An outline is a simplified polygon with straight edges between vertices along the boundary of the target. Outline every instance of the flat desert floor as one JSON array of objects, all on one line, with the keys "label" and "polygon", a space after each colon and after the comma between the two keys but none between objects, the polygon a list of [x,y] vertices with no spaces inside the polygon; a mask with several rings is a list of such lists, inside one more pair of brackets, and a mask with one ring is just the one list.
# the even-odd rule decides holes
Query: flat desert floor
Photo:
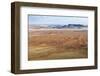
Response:
[{"label": "flat desert floor", "polygon": [[87,37],[87,31],[85,30],[69,30],[63,29],[59,30],[61,29],[57,30],[41,30],[37,29],[39,30],[34,29],[36,30],[32,29],[34,30],[30,29],[28,35],[29,35],[28,40],[28,60],[43,60],[58,59],[70,59],[83,58],[87,58],[88,56],[87,40],[88,42]]}]

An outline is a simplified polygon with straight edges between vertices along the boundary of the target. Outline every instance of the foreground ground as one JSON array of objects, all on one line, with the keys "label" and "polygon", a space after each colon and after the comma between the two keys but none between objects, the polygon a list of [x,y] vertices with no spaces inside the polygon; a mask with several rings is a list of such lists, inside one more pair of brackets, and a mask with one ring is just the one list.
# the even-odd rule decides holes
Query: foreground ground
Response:
[{"label": "foreground ground", "polygon": [[79,30],[31,30],[29,31],[28,46],[28,60],[41,60],[56,59],[66,59],[81,58],[87,58],[88,51],[87,50],[87,31]]}]

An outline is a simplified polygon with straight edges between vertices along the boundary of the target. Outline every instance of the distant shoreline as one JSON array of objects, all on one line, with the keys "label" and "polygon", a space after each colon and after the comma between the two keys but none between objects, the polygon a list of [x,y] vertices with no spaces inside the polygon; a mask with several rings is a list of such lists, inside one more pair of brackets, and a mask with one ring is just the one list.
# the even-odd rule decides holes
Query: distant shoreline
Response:
[{"label": "distant shoreline", "polygon": [[87,31],[88,29],[89,28],[85,29],[68,29],[70,28],[66,29],[31,29],[30,27],[29,31],[45,31],[52,30],[50,31],[54,30],[58,30],[61,31],[66,30],[79,31]]}]

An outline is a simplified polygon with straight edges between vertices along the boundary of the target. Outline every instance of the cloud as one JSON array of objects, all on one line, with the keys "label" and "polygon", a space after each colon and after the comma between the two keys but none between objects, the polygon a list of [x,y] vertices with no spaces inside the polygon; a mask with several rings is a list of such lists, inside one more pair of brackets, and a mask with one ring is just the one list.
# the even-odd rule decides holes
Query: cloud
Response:
[{"label": "cloud", "polygon": [[29,23],[30,25],[35,24],[79,24],[88,25],[88,17],[79,17],[75,16],[77,17],[73,16],[51,16],[37,15],[30,15],[29,18]]}]

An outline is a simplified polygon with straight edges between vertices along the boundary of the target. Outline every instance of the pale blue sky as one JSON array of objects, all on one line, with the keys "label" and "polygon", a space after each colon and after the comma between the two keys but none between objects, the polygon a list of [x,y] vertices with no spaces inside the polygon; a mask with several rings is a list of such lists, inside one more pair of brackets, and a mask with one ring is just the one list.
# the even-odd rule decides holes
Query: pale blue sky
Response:
[{"label": "pale blue sky", "polygon": [[77,17],[73,16],[51,16],[37,15],[31,15],[27,16],[29,17],[29,25],[36,24],[67,24],[65,25],[70,24],[79,24],[88,25],[88,17],[81,17],[75,16]]}]

